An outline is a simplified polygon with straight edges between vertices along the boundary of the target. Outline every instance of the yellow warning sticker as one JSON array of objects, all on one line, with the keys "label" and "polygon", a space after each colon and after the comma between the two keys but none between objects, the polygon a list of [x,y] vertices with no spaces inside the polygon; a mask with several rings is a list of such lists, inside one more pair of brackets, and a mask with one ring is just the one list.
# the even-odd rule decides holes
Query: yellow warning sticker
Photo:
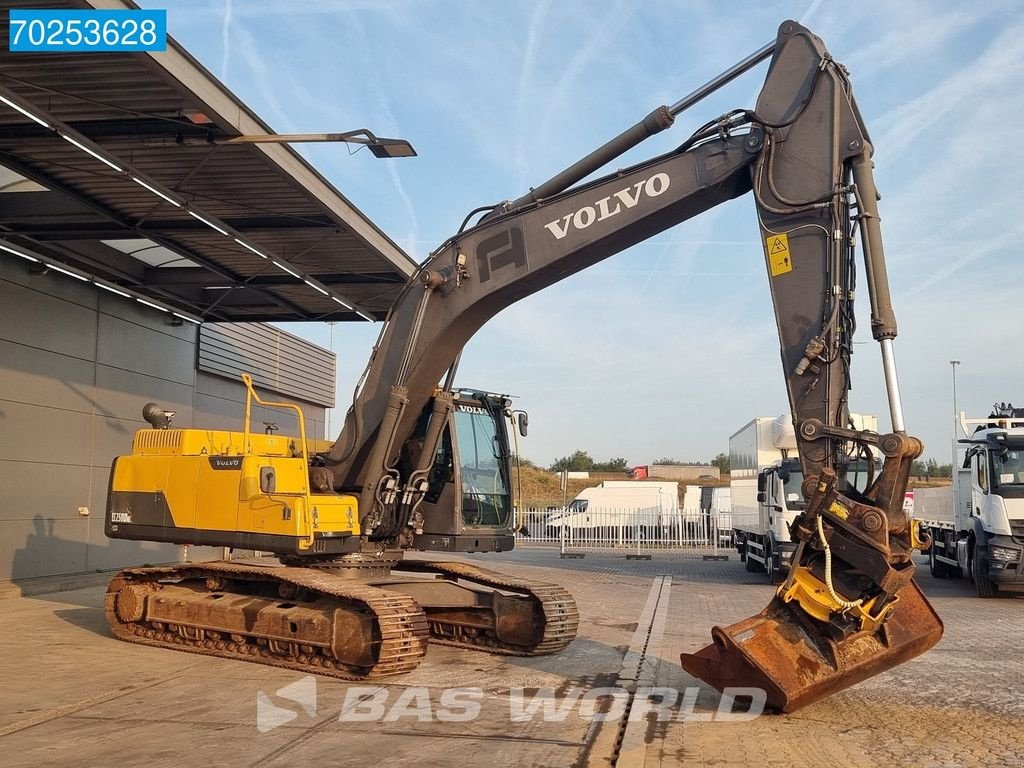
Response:
[{"label": "yellow warning sticker", "polygon": [[765,241],[770,273],[773,277],[790,272],[793,268],[791,254],[789,249],[788,238],[787,234],[774,234],[768,236]]},{"label": "yellow warning sticker", "polygon": [[829,512],[838,517],[844,520],[848,518],[849,510],[844,506],[835,500],[829,507]]}]

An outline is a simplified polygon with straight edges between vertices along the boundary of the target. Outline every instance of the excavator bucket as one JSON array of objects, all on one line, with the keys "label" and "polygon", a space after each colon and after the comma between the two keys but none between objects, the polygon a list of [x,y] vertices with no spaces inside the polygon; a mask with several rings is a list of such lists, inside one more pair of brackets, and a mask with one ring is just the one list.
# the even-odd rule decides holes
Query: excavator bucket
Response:
[{"label": "excavator bucket", "polygon": [[943,625],[915,582],[911,581],[897,593],[898,599],[882,626],[874,632],[860,632],[840,640],[832,638],[829,625],[811,617],[794,603],[786,603],[778,596],[759,614],[725,628],[712,628],[713,642],[694,654],[682,654],[681,663],[685,670],[721,691],[728,687],[760,688],[767,693],[766,708],[788,713],[889,669],[917,656],[936,644],[942,635]]}]

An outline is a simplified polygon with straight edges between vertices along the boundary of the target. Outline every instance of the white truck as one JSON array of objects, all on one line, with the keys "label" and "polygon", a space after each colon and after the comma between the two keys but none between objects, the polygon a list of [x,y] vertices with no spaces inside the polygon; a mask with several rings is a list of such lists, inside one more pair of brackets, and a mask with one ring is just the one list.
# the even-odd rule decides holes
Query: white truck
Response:
[{"label": "white truck", "polygon": [[[797,451],[797,444],[792,420],[787,414],[776,417],[756,417],[729,438],[731,509],[734,544],[749,572],[765,571],[772,584],[781,583],[788,571],[795,544],[790,538],[789,526],[806,504],[802,492],[803,474]],[[873,415],[850,414],[855,429],[877,431],[877,417]],[[865,466],[864,478],[858,485],[866,485],[867,474]],[[850,465],[856,469],[856,461]]]},{"label": "white truck", "polygon": [[546,521],[548,535],[555,537],[582,534],[591,536],[604,535],[614,536],[631,535],[638,529],[650,538],[664,528],[670,527],[681,520],[678,483],[674,481],[618,481],[606,480],[597,486],[583,489],[568,505],[565,510],[552,513]]},{"label": "white truck", "polygon": [[965,574],[973,581],[978,595],[984,598],[992,597],[1000,591],[1024,591],[1024,409],[999,404],[988,418],[967,419],[961,412],[959,421],[964,437],[954,444],[954,474],[952,487],[918,489],[914,490],[913,515],[933,538],[933,544],[928,553],[931,574],[938,578],[958,577]]}]

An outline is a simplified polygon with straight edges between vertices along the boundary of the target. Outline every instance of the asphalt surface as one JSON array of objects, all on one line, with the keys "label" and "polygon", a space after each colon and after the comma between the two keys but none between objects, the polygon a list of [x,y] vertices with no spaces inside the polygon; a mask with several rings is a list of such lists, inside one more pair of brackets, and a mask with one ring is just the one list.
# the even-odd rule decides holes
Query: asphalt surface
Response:
[{"label": "asphalt surface", "polygon": [[[467,559],[500,571],[558,582],[573,591],[581,610],[580,636],[565,652],[544,658],[501,657],[432,645],[422,666],[404,677],[357,685],[261,666],[121,643],[109,634],[102,611],[103,587],[0,601],[0,764],[7,766],[324,766],[621,766],[699,765],[704,766],[1024,766],[1024,597],[979,600],[966,580],[934,580],[922,562],[918,579],[947,626],[942,642],[927,654],[796,713],[727,720],[719,715],[720,696],[682,671],[677,658],[708,643],[712,624],[726,625],[762,610],[773,594],[763,575],[747,573],[734,552],[729,562],[706,562],[693,555],[654,553],[650,561],[591,554],[581,560],[560,559],[557,550],[535,547]],[[640,690],[632,700],[622,690]]]}]

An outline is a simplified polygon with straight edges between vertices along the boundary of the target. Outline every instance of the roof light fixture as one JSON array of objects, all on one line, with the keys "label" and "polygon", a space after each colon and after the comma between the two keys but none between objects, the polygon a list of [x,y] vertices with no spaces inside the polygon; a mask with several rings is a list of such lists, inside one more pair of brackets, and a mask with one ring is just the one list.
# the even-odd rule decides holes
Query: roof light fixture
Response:
[{"label": "roof light fixture", "polygon": [[309,286],[313,288],[317,291],[324,295],[329,295],[329,292],[315,283],[308,279],[304,279],[304,282]]},{"label": "roof light fixture", "polygon": [[248,250],[264,259],[270,258],[265,254],[260,251],[253,246],[242,240],[236,237],[234,241]]},{"label": "roof light fixture", "polygon": [[190,208],[187,212],[194,218],[223,235],[230,236],[226,230],[192,210]]},{"label": "roof light fixture", "polygon": [[6,244],[0,243],[0,249],[27,260],[34,262],[39,262],[40,259],[16,249]]},{"label": "roof light fixture", "polygon": [[298,279],[302,279],[300,274],[289,267],[285,264],[277,260],[272,260],[272,263],[276,266],[294,277]]},{"label": "roof light fixture", "polygon": [[66,134],[58,130],[60,136],[70,143],[119,173],[123,173],[124,169],[89,147]]},{"label": "roof light fixture", "polygon": [[91,282],[89,278],[69,270],[48,262],[41,262],[45,265],[46,269],[51,269],[76,279],[85,282]]},{"label": "roof light fixture", "polygon": [[94,280],[93,279],[93,284],[97,286],[97,287],[126,298],[133,298],[131,294],[104,283]]},{"label": "roof light fixture", "polygon": [[0,95],[0,101],[1,101],[38,124],[47,129],[51,128],[50,124],[4,96]]},{"label": "roof light fixture", "polygon": [[156,304],[148,301],[139,297],[135,297],[136,301],[148,307],[161,311],[166,312],[171,311],[166,308]]},{"label": "roof light fixture", "polygon": [[149,191],[176,207],[182,207],[181,203],[155,188],[143,180],[131,174],[130,178],[135,182]]}]

